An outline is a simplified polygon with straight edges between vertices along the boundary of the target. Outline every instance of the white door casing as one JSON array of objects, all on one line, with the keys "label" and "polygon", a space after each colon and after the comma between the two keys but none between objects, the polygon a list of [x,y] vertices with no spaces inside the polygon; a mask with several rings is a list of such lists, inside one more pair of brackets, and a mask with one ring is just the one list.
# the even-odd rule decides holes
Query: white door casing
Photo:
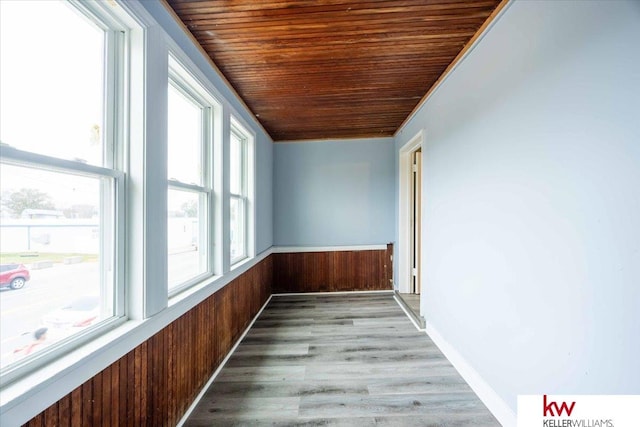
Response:
[{"label": "white door casing", "polygon": [[401,293],[412,293],[411,283],[412,271],[412,234],[413,230],[412,223],[412,188],[413,164],[414,152],[422,147],[423,139],[423,131],[421,130],[403,146],[399,149],[399,198],[398,203],[399,225],[397,261],[398,275],[398,291]]}]

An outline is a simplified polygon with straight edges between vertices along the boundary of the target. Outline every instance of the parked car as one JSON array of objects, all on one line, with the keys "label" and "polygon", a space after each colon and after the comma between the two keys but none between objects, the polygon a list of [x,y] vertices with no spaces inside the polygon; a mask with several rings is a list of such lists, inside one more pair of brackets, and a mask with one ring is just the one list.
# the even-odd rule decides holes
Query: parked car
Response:
[{"label": "parked car", "polygon": [[9,287],[12,289],[21,289],[30,279],[30,272],[24,265],[15,263],[16,264],[0,264],[0,288]]},{"label": "parked car", "polygon": [[96,295],[85,295],[74,300],[70,303],[45,315],[42,320],[43,325],[53,330],[59,330],[63,329],[67,330],[75,328],[81,328],[89,326],[97,322],[100,316],[100,297]]}]

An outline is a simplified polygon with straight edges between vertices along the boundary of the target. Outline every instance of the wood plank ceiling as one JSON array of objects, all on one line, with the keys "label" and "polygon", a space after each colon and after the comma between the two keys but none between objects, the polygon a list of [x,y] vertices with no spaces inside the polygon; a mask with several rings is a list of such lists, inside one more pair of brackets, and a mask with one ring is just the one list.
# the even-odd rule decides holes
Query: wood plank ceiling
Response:
[{"label": "wood plank ceiling", "polygon": [[338,0],[167,0],[170,6],[256,116],[274,141],[321,139],[342,139],[393,135],[398,128],[497,7],[501,0],[384,0],[374,1]]}]

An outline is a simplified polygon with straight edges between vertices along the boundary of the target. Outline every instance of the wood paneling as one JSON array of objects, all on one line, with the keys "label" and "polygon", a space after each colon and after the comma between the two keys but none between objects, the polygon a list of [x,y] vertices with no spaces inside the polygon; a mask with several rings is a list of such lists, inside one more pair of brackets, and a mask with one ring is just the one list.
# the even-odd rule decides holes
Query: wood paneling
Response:
[{"label": "wood paneling", "polygon": [[174,426],[192,403],[195,397],[266,301],[271,293],[272,261],[269,257],[179,318],[82,385],[29,421],[29,426]]},{"label": "wood paneling", "polygon": [[281,0],[260,1],[168,0],[169,5],[250,108],[275,141],[289,140],[391,136],[499,5],[501,0],[383,0],[377,1],[333,0],[315,1]]},{"label": "wood paneling", "polygon": [[373,290],[392,290],[392,285],[389,280],[391,272],[391,246],[386,250],[340,251],[322,252],[282,253],[273,254],[273,293],[308,292],[356,291]]}]

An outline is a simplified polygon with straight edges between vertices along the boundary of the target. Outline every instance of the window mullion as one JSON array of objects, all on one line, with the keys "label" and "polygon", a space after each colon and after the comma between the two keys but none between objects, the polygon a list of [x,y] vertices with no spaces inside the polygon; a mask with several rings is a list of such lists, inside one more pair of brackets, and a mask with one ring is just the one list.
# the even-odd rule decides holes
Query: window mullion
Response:
[{"label": "window mullion", "polygon": [[248,196],[249,190],[248,175],[249,177],[248,150],[249,141],[246,130],[232,118],[231,132],[231,143],[236,145],[237,154],[231,160],[230,166],[231,170],[231,175],[237,184],[236,193],[231,192],[229,196],[230,201],[234,207],[234,216],[231,220],[229,229],[233,231],[233,236],[231,244],[231,263],[234,264],[246,258],[250,255],[249,246],[249,211],[248,207],[249,203]]},{"label": "window mullion", "polygon": [[123,177],[123,172],[116,170],[102,167],[71,160],[62,159],[45,155],[24,151],[8,146],[0,146],[0,154],[4,163],[26,166],[32,166],[49,170],[91,176],[109,176],[115,178]]},{"label": "window mullion", "polygon": [[169,188],[177,189],[195,192],[207,192],[208,190],[207,188],[199,185],[187,183],[185,183],[175,180],[169,180],[168,183]]}]

